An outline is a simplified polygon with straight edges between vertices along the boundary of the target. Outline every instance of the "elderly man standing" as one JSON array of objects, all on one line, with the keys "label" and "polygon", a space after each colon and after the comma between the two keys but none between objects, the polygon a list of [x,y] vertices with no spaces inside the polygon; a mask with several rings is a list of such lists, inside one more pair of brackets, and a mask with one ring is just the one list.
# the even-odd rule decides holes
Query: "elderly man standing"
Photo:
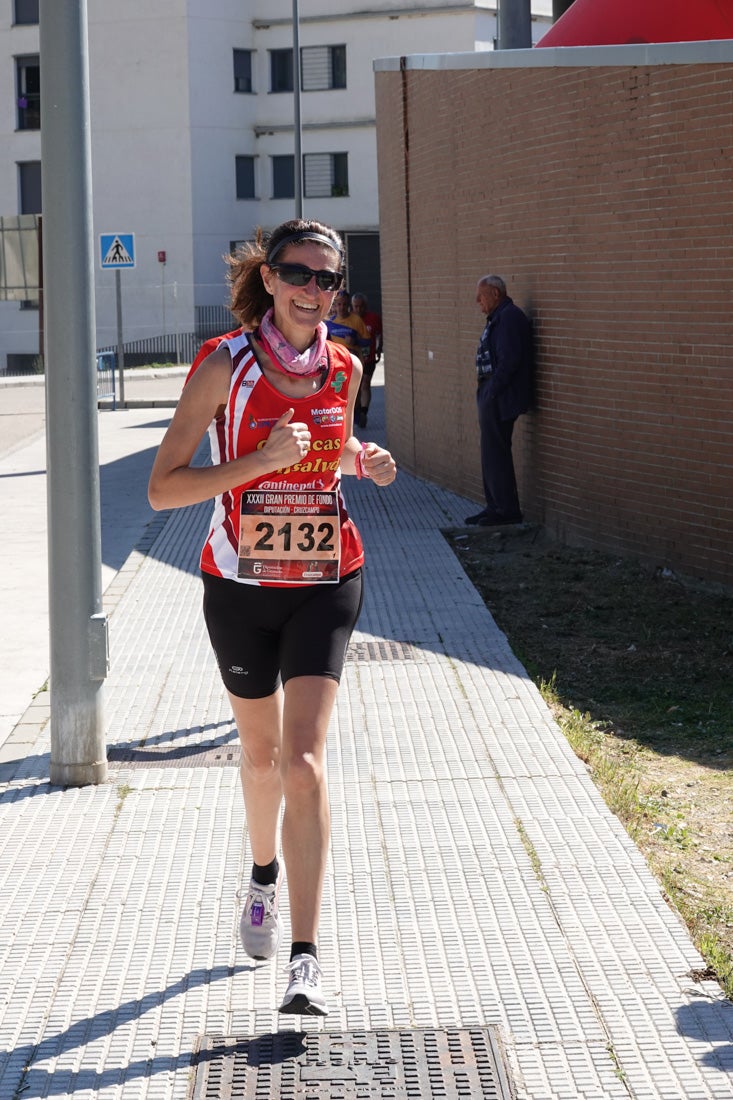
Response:
[{"label": "elderly man standing", "polygon": [[476,355],[478,381],[477,400],[481,440],[481,461],[486,507],[480,512],[465,519],[467,524],[486,526],[521,523],[522,519],[512,457],[512,434],[516,418],[530,407],[532,380],[532,336],[530,324],[526,316],[507,294],[504,279],[495,275],[486,275],[478,281],[475,301],[487,318]]}]

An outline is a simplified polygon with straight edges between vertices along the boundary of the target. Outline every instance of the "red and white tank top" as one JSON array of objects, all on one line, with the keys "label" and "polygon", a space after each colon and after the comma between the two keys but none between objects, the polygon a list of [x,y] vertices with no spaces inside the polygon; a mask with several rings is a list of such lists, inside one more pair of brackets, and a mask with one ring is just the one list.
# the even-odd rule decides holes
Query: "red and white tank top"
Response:
[{"label": "red and white tank top", "polygon": [[[291,466],[275,471],[216,496],[210,529],[202,551],[200,565],[204,572],[243,583],[287,587],[309,583],[308,564],[301,566],[297,581],[290,580],[289,564],[279,565],[274,545],[282,547],[286,538],[288,553],[297,554],[291,545],[288,516],[278,517],[271,526],[272,542],[260,535],[266,559],[258,575],[242,574],[242,544],[244,526],[240,527],[240,509],[258,511],[258,501],[269,502],[261,506],[277,512],[286,509],[272,506],[270,501],[336,500],[335,519],[305,525],[309,531],[295,533],[299,520],[313,517],[294,516],[293,546],[313,546],[313,577],[323,578],[318,566],[318,548],[330,544],[320,529],[328,530],[328,522],[338,527],[341,547],[336,576],[342,577],[362,566],[365,555],[358,530],[348,515],[340,489],[341,473],[340,464],[346,437],[345,419],[353,364],[348,350],[332,343],[327,344],[329,368],[321,389],[301,399],[283,395],[265,378],[250,344],[248,334],[241,330],[209,343],[209,352],[222,343],[228,348],[233,365],[228,399],[223,413],[212,421],[208,430],[213,464],[221,464],[263,447],[273,425],[288,408],[295,408],[294,419],[310,425],[311,445],[307,456]],[[294,505],[295,512],[309,512],[308,507]],[[199,355],[188,377],[205,358]],[[311,538],[310,526],[316,530],[315,539]]]}]

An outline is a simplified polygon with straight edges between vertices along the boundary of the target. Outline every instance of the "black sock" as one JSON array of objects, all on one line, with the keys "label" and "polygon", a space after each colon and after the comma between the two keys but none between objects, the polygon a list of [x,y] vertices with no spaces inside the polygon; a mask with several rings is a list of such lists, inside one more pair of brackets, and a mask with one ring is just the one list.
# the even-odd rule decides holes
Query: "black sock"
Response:
[{"label": "black sock", "polygon": [[291,962],[296,955],[305,954],[310,955],[317,960],[317,946],[313,943],[302,941],[296,941],[292,943],[290,958]]},{"label": "black sock", "polygon": [[279,869],[279,863],[276,856],[272,862],[266,865],[259,865],[253,862],[251,877],[258,885],[272,885],[276,883],[278,879]]}]

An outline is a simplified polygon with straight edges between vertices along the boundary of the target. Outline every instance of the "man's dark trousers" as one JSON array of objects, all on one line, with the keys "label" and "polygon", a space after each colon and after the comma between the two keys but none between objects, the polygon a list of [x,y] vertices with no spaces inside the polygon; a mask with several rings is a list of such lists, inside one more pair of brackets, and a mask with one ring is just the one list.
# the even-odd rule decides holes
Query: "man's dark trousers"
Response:
[{"label": "man's dark trousers", "polygon": [[479,383],[477,394],[478,415],[480,430],[481,462],[484,490],[488,509],[503,517],[517,519],[521,516],[512,455],[512,437],[515,419],[501,420],[497,400],[489,396],[490,390],[488,379]]}]

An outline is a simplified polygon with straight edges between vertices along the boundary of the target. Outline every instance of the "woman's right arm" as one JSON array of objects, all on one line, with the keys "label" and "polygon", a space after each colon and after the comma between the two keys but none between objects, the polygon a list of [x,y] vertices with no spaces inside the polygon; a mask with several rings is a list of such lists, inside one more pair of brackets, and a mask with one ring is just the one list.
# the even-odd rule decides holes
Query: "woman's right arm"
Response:
[{"label": "woman's right arm", "polygon": [[155,458],[149,482],[148,496],[152,509],[159,510],[199,503],[299,460],[311,437],[306,425],[292,422],[293,409],[287,410],[274,425],[263,447],[226,463],[203,467],[192,467],[191,461],[208,426],[228,400],[231,375],[231,361],[227,348],[215,351],[204,361],[184,388],[176,410]]}]

